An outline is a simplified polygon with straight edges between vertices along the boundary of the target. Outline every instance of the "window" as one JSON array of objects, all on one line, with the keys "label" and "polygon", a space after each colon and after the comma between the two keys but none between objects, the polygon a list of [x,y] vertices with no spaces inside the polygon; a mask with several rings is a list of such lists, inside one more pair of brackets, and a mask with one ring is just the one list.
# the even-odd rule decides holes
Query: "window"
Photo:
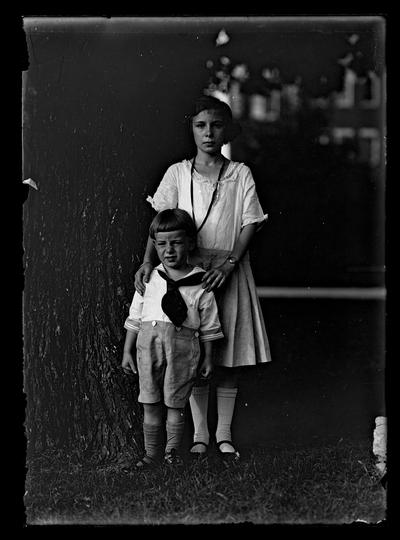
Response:
[{"label": "window", "polygon": [[336,144],[342,144],[347,141],[352,140],[354,139],[355,135],[355,129],[347,127],[336,127],[332,129],[332,135],[333,139]]},{"label": "window", "polygon": [[338,92],[335,96],[335,105],[339,108],[351,108],[354,106],[355,98],[355,85],[357,77],[355,73],[351,69],[346,69],[344,77],[344,86],[342,92]]},{"label": "window", "polygon": [[381,146],[379,132],[376,128],[362,128],[358,130],[359,144],[359,157],[360,161],[367,162],[373,167],[378,166],[380,162],[380,158]]},{"label": "window", "polygon": [[363,83],[363,98],[360,102],[361,107],[366,108],[378,108],[381,103],[381,82],[379,77],[373,72],[369,70],[368,76]]}]

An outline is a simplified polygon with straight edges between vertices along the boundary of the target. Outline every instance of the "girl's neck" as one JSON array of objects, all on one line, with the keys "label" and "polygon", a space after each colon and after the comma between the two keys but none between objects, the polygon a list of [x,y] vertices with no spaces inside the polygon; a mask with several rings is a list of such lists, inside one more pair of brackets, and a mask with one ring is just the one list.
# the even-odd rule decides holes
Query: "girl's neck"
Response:
[{"label": "girl's neck", "polygon": [[214,167],[221,164],[224,159],[224,158],[221,153],[219,153],[214,155],[206,154],[202,152],[198,152],[196,156],[195,157],[195,163],[202,166],[209,167]]}]

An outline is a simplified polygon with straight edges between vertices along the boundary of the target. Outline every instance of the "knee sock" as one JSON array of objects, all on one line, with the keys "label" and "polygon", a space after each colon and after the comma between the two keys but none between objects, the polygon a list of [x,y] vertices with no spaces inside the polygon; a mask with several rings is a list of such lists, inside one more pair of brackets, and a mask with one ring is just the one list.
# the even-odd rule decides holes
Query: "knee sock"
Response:
[{"label": "knee sock", "polygon": [[[209,436],[207,415],[208,411],[209,389],[209,385],[197,387],[193,387],[189,402],[190,404],[194,427],[194,434],[193,441],[195,442],[200,441],[209,444]],[[203,445],[199,445],[200,450]]]},{"label": "knee sock", "polygon": [[160,456],[162,449],[162,445],[163,425],[155,425],[143,423],[143,429],[145,452],[145,456],[143,460],[149,463],[149,462],[157,460]]},{"label": "knee sock", "polygon": [[[217,387],[217,404],[218,420],[216,434],[216,439],[217,443],[224,440],[231,441],[231,426],[238,388],[231,388]],[[224,452],[224,448],[220,449]]]},{"label": "knee sock", "polygon": [[167,440],[166,445],[165,452],[169,452],[173,449],[179,452],[183,436],[185,423],[183,419],[180,423],[171,423],[167,421],[166,424]]}]

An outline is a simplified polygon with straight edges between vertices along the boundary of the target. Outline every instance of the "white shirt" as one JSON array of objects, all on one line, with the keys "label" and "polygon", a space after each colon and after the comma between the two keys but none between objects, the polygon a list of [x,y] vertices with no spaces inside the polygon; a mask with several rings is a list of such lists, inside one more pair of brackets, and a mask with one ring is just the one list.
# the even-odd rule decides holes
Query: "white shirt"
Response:
[{"label": "white shirt", "polygon": [[[188,310],[187,317],[182,326],[184,326],[198,331],[200,341],[210,341],[219,339],[224,337],[221,328],[215,296],[212,292],[208,292],[202,288],[202,284],[188,286],[180,286],[179,290],[187,306]],[[144,296],[142,296],[136,291],[131,304],[128,317],[125,322],[124,327],[128,330],[135,332],[139,332],[141,322],[151,322],[155,324],[159,321],[172,323],[161,307],[161,302],[162,298],[167,291],[167,282],[159,274],[157,269],[165,270],[161,263],[154,269],[146,286]],[[197,266],[192,271],[185,276],[186,277],[203,270]]]},{"label": "white shirt", "polygon": [[[232,250],[242,228],[250,223],[263,223],[268,217],[262,210],[256,191],[255,183],[250,169],[243,163],[230,161],[227,166],[220,180],[216,198],[207,220],[198,234],[197,243],[199,247],[210,249]],[[191,160],[184,160],[169,166],[153,197],[148,196],[147,200],[157,212],[163,210],[177,207],[186,211],[192,216],[192,209],[190,191]],[[205,216],[211,200],[216,181],[203,176],[194,169],[193,176],[193,194],[196,225],[200,226]]]}]

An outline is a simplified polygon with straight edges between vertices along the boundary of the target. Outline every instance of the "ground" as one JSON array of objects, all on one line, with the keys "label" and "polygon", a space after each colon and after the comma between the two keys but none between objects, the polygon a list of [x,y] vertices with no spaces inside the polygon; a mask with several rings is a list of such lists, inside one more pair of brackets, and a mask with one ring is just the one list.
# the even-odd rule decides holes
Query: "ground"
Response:
[{"label": "ground", "polygon": [[277,447],[244,449],[239,463],[226,466],[213,451],[206,460],[190,460],[188,455],[182,466],[164,466],[150,472],[124,471],[120,463],[76,463],[61,453],[45,455],[31,461],[27,476],[25,500],[27,525],[70,524],[78,525],[165,524],[222,524],[240,523],[267,524],[316,524],[383,523],[386,515],[386,491],[380,480],[368,444],[339,440],[335,444],[282,448]]}]

